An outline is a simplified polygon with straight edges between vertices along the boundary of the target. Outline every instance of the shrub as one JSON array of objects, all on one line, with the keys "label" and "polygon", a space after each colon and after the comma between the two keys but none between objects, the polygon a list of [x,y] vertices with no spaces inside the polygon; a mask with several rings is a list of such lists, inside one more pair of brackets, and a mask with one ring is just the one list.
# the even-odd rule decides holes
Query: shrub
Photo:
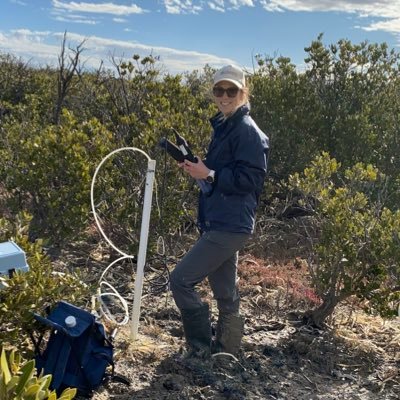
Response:
[{"label": "shrub", "polygon": [[33,218],[30,228],[31,237],[46,237],[53,243],[59,243],[66,238],[77,235],[84,229],[89,218],[90,202],[90,183],[97,161],[110,150],[111,134],[97,120],[93,119],[81,124],[76,121],[72,113],[65,110],[63,114],[61,126],[48,126],[44,128],[32,122],[26,124],[11,120],[4,131],[4,147],[0,152],[4,161],[0,168],[0,176],[3,180],[4,187],[10,194],[8,204],[11,210],[16,213],[24,209],[29,211]]},{"label": "shrub", "polygon": [[387,178],[372,166],[359,163],[343,171],[340,164],[326,153],[321,153],[302,174],[294,174],[290,179],[291,187],[303,193],[302,204],[313,212],[313,221],[317,229],[318,235],[310,234],[308,238],[310,243],[310,270],[312,281],[318,295],[322,300],[322,304],[307,315],[316,325],[321,326],[338,303],[352,295],[369,300],[370,309],[384,316],[396,315],[397,310],[393,309],[392,303],[400,298],[400,291],[398,285],[400,273],[400,211],[392,211],[384,206]]},{"label": "shrub", "polygon": [[65,389],[58,398],[56,392],[49,389],[52,377],[51,375],[37,376],[37,372],[35,368],[35,360],[23,361],[21,356],[13,350],[10,352],[8,360],[4,348],[1,350],[0,367],[0,399],[5,400],[68,400],[73,399],[76,394],[76,389]]}]

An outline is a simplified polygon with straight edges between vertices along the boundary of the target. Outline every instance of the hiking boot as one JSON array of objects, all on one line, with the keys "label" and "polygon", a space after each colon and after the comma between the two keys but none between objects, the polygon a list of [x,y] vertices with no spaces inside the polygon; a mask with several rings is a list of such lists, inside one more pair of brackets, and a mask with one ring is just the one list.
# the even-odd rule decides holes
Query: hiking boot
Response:
[{"label": "hiking boot", "polygon": [[200,356],[198,357],[204,358],[209,357],[211,352],[211,327],[209,309],[208,303],[198,308],[190,309],[181,309],[182,322],[186,341],[189,349],[189,355]]},{"label": "hiking boot", "polygon": [[239,351],[244,331],[244,318],[236,314],[222,313],[220,312],[217,325],[215,342],[213,344],[213,353],[222,352],[229,353],[233,355],[237,355]]}]

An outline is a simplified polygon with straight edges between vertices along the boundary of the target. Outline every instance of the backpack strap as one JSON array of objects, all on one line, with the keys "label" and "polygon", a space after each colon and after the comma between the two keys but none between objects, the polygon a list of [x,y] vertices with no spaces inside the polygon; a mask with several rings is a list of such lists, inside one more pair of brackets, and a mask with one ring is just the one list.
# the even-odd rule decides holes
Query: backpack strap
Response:
[{"label": "backpack strap", "polygon": [[42,334],[41,334],[36,338],[31,329],[28,333],[34,347],[34,353],[35,355],[39,355],[40,353],[40,346],[44,336],[43,332]]},{"label": "backpack strap", "polygon": [[131,382],[129,379],[119,374],[114,374],[110,377],[110,381],[112,382],[121,383],[127,386],[130,386]]}]

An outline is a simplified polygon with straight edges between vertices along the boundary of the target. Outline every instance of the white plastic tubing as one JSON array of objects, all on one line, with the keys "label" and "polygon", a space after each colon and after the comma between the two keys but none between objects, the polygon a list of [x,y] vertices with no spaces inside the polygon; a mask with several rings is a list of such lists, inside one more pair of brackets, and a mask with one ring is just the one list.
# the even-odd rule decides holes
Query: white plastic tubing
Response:
[{"label": "white plastic tubing", "polygon": [[125,319],[118,324],[126,324],[129,319],[129,315],[128,306],[126,300],[117,292],[115,288],[103,279],[107,271],[115,264],[125,259],[132,259],[134,256],[125,253],[112,243],[103,230],[95,209],[94,198],[94,188],[97,175],[101,167],[108,158],[121,151],[129,151],[138,152],[146,157],[148,161],[148,165],[146,175],[144,201],[141,225],[139,248],[137,260],[137,267],[131,318],[131,338],[136,341],[138,332],[140,314],[142,291],[143,285],[144,269],[146,258],[151,209],[156,161],[151,159],[145,152],[140,149],[133,147],[124,147],[113,151],[104,158],[97,167],[92,180],[91,187],[91,205],[93,214],[98,228],[104,238],[112,248],[118,252],[122,256],[109,265],[103,272],[100,279],[100,289],[105,286],[112,291],[105,293],[101,293],[99,297],[100,306],[104,315],[111,321],[118,323],[114,318],[103,301],[101,296],[108,296],[117,297],[121,302],[126,314]]}]

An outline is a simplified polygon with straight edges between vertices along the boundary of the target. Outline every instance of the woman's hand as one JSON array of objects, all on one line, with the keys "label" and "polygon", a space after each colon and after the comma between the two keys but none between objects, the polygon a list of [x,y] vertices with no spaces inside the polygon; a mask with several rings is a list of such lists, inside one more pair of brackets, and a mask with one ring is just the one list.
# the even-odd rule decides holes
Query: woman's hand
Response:
[{"label": "woman's hand", "polygon": [[205,179],[208,175],[210,171],[210,169],[205,165],[201,159],[197,157],[198,161],[197,163],[189,162],[191,161],[185,160],[183,163],[179,163],[179,167],[181,168],[188,173],[195,179]]}]

